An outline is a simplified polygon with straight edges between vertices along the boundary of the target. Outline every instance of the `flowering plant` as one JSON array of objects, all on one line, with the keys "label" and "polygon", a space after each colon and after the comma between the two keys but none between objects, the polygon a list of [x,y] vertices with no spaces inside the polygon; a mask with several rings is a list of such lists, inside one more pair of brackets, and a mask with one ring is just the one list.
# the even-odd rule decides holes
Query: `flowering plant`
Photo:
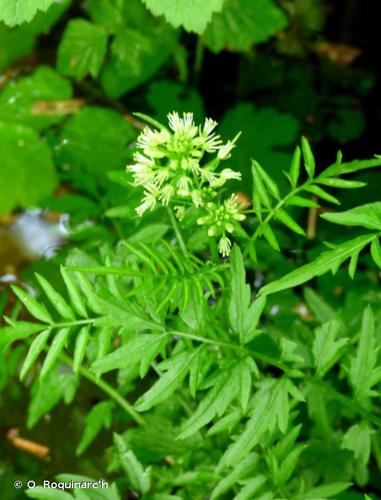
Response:
[{"label": "flowering plant", "polygon": [[217,171],[221,161],[229,158],[239,134],[232,140],[224,144],[219,135],[215,133],[217,122],[207,117],[202,127],[195,125],[192,113],[183,113],[182,118],[176,111],[168,115],[169,128],[142,115],[147,120],[155,126],[155,130],[146,125],[137,140],[137,150],[134,154],[134,164],[128,165],[127,170],[133,174],[134,185],[144,187],[144,194],[141,204],[135,209],[140,217],[148,210],[152,210],[159,204],[166,206],[173,203],[176,217],[180,220],[184,218],[187,208],[193,206],[200,209],[200,215],[197,221],[199,225],[206,225],[209,237],[219,238],[219,251],[225,258],[230,252],[231,242],[226,233],[233,233],[236,225],[245,219],[235,194],[221,202],[221,189],[227,181],[234,179],[241,180],[241,173],[228,168]]}]

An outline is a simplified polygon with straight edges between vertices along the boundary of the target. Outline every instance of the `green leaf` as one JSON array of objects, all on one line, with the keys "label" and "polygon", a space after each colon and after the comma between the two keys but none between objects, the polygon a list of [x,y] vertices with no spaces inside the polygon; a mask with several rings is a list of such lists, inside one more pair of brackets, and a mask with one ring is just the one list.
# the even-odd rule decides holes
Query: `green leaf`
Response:
[{"label": "green leaf", "polygon": [[277,485],[281,486],[285,485],[290,478],[295,469],[301,454],[307,447],[307,445],[299,445],[294,448],[288,455],[282,463],[274,479]]},{"label": "green leaf", "polygon": [[359,424],[355,424],[349,428],[343,437],[341,448],[346,449],[353,451],[355,458],[357,459],[365,466],[367,465],[370,457],[371,449],[371,434],[374,433],[374,430],[370,429],[367,423],[364,421]]},{"label": "green leaf", "polygon": [[209,0],[207,4],[202,0],[143,0],[144,4],[152,11],[154,15],[159,16],[163,15],[169,23],[176,27],[182,26],[187,31],[194,32],[199,34],[203,33],[207,25],[210,21],[213,13],[222,11],[224,0]]},{"label": "green leaf", "polygon": [[352,484],[348,482],[337,482],[323,485],[312,489],[305,493],[303,493],[303,496],[298,498],[305,500],[310,499],[310,500],[323,499],[328,499],[335,495],[336,495],[348,489]]},{"label": "green leaf", "polygon": [[147,493],[151,487],[151,471],[150,467],[144,470],[143,466],[137,459],[133,451],[128,449],[125,440],[117,434],[114,434],[114,443],[117,450],[119,460],[126,474],[130,484],[134,489],[142,493]]},{"label": "green leaf", "polygon": [[[125,28],[118,30],[111,44],[111,54],[109,60],[104,66],[101,76],[101,82],[108,96],[112,98],[118,98],[124,94],[140,85],[154,75],[169,57],[173,50],[175,45],[177,35],[169,26],[157,23],[154,28],[150,30]],[[160,38],[160,45],[156,42]]]},{"label": "green leaf", "polygon": [[325,169],[319,178],[325,177],[329,177],[346,174],[357,172],[366,169],[371,168],[375,168],[381,166],[381,156],[373,159],[361,160],[356,160],[349,162],[343,163],[337,162]]},{"label": "green leaf", "polygon": [[103,427],[109,428],[111,421],[111,415],[113,404],[109,401],[102,401],[94,406],[86,416],[85,427],[83,434],[79,443],[76,449],[76,455],[79,456],[83,454],[99,433]]},{"label": "green leaf", "polygon": [[42,104],[48,108],[50,102],[59,101],[63,101],[71,99],[73,93],[71,84],[51,68],[41,65],[30,75],[9,83],[0,94],[0,121],[7,123],[17,122],[19,124],[29,126],[37,130],[42,130],[61,121],[66,116],[61,112],[51,113],[49,109],[45,113]]},{"label": "green leaf", "polygon": [[[124,167],[126,159],[126,148],[129,142],[135,138],[135,133],[131,126],[125,121],[121,115],[110,109],[98,107],[87,106],[66,122],[61,132],[57,150],[57,159],[60,165],[69,165],[74,179],[78,176],[78,171],[83,170],[90,173],[95,179],[104,184],[106,180],[106,172],[110,170],[118,170]],[[103,134],[98,134],[101,129]]]},{"label": "green leaf", "polygon": [[284,210],[283,209],[279,209],[275,211],[275,215],[276,219],[283,223],[284,225],[296,233],[300,235],[305,236],[306,234],[302,227]]},{"label": "green leaf", "polygon": [[297,195],[294,195],[287,199],[285,204],[287,205],[285,206],[294,206],[312,208],[319,208],[319,204],[311,199],[307,199]]},{"label": "green leaf", "polygon": [[152,387],[139,398],[135,405],[136,409],[139,411],[146,411],[168,398],[179,386],[189,371],[191,365],[196,356],[198,355],[199,349],[196,350],[184,352],[172,357],[158,366],[161,371],[165,367],[166,371]]},{"label": "green leaf", "polygon": [[213,490],[210,499],[214,500],[218,498],[225,493],[231,489],[237,482],[251,474],[255,469],[258,464],[259,456],[257,453],[250,453],[241,461],[235,466],[233,470],[222,479],[219,482]]},{"label": "green leaf", "polygon": [[253,2],[250,0],[229,0],[225,2],[222,12],[214,14],[211,21],[206,28],[203,38],[208,48],[214,52],[218,52],[227,48],[234,51],[243,52],[249,51],[253,44],[263,43],[287,26],[288,22],[286,15],[283,12],[272,0],[257,0]]},{"label": "green leaf", "polygon": [[81,292],[72,275],[73,274],[61,265],[60,270],[61,274],[67,288],[71,303],[74,310],[82,317],[87,318],[87,313],[85,303]]},{"label": "green leaf", "polygon": [[354,390],[354,394],[357,399],[362,399],[373,395],[371,388],[381,380],[381,366],[377,366],[378,354],[380,348],[376,342],[374,313],[369,305],[363,313],[361,329],[359,341],[355,356],[351,357],[349,369],[349,376],[351,384]]},{"label": "green leaf", "polygon": [[290,182],[291,182],[291,186],[294,190],[297,187],[300,174],[301,164],[301,151],[299,146],[297,146],[297,147],[292,158],[289,174]]},{"label": "green leaf", "polygon": [[84,326],[77,335],[74,352],[73,365],[73,372],[77,374],[81,366],[86,352],[86,348],[90,340],[90,326]]},{"label": "green leaf", "polygon": [[38,334],[33,341],[29,348],[28,353],[26,357],[20,372],[20,380],[24,379],[26,374],[30,369],[33,365],[37,358],[44,349],[48,338],[52,330],[46,330]]},{"label": "green leaf", "polygon": [[206,301],[204,296],[199,289],[199,288],[193,280],[188,283],[188,299],[184,305],[180,309],[180,317],[193,331],[197,332],[201,332],[205,326],[206,318]]},{"label": "green leaf", "polygon": [[239,387],[239,380],[241,368],[239,363],[236,367],[222,370],[218,375],[211,390],[210,389],[200,402],[196,410],[181,428],[181,432],[177,439],[185,439],[193,434],[202,427],[209,423],[216,415],[222,416],[231,402],[237,395],[237,387]]},{"label": "green leaf", "polygon": [[22,23],[31,21],[39,10],[46,11],[54,2],[54,0],[0,0],[0,21],[4,21],[4,23],[10,26],[14,26]]},{"label": "green leaf", "polygon": [[61,491],[57,489],[50,489],[42,486],[38,486],[31,489],[25,491],[26,495],[30,498],[34,498],[40,500],[73,500],[73,497],[68,493],[64,491]]},{"label": "green leaf", "polygon": [[315,169],[315,160],[310,146],[309,143],[305,137],[302,137],[302,150],[305,168],[310,179],[314,177]]},{"label": "green leaf", "polygon": [[52,323],[52,319],[49,313],[44,305],[40,303],[29,294],[20,288],[16,286],[11,286],[12,291],[13,291],[25,307],[30,313],[34,317],[45,323]]},{"label": "green leaf", "polygon": [[72,310],[68,305],[64,299],[59,293],[55,291],[52,285],[43,277],[36,272],[36,277],[40,285],[53,306],[61,317],[68,320],[74,320],[75,316]]},{"label": "green leaf", "polygon": [[280,195],[279,190],[277,185],[264,169],[263,169],[259,163],[254,160],[253,159],[252,164],[256,173],[260,177],[267,189],[268,193],[270,193],[276,200],[280,200]]},{"label": "green leaf", "polygon": [[354,181],[338,178],[330,178],[320,177],[316,179],[317,184],[322,184],[326,186],[343,189],[347,189],[360,188],[366,186],[366,183],[359,181]]},{"label": "green leaf", "polygon": [[314,185],[311,185],[306,187],[303,189],[331,203],[338,205],[340,205],[340,203],[337,198],[336,198],[318,186]]},{"label": "green leaf", "polygon": [[324,323],[337,318],[337,312],[319,295],[311,288],[305,288],[304,291],[304,297],[307,303],[308,307],[313,314],[320,323]]},{"label": "green leaf", "polygon": [[47,324],[42,324],[19,321],[13,325],[1,328],[0,342],[0,346],[5,345],[9,343],[13,343],[14,341],[23,339],[33,334],[41,331],[46,329]]},{"label": "green leaf", "polygon": [[381,202],[377,202],[373,203],[369,203],[343,212],[333,213],[328,212],[320,215],[321,217],[330,222],[343,225],[352,226],[359,226],[370,229],[381,231]]},{"label": "green leaf", "polygon": [[60,399],[63,398],[66,392],[73,382],[73,375],[66,373],[59,374],[57,370],[51,370],[43,380],[40,379],[34,384],[32,392],[32,399],[28,409],[28,417],[27,424],[28,428],[33,427],[38,420],[55,406],[56,406]]},{"label": "green leaf", "polygon": [[101,26],[92,23],[83,19],[71,19],[67,25],[58,49],[57,67],[61,73],[75,78],[81,80],[88,74],[95,78],[99,72],[106,54],[108,34],[106,30]]},{"label": "green leaf", "polygon": [[349,339],[347,338],[336,339],[340,329],[340,322],[336,320],[329,321],[331,322],[326,323],[316,330],[312,351],[314,356],[317,377],[323,377],[328,370],[337,362],[342,353],[344,346],[348,345]]},{"label": "green leaf", "polygon": [[268,224],[263,224],[259,227],[261,228],[261,232],[272,248],[276,250],[276,251],[280,251],[279,243],[278,242],[274,233],[271,228],[272,227]]},{"label": "green leaf", "polygon": [[371,246],[371,255],[373,259],[377,266],[381,268],[381,249],[380,240],[378,239],[376,239],[372,241]]},{"label": "green leaf", "polygon": [[167,333],[160,334],[142,334],[129,340],[122,346],[102,359],[95,361],[92,366],[92,370],[99,375],[106,372],[116,369],[126,368],[131,362],[138,363],[143,363],[148,354],[151,360],[160,352],[168,339]]},{"label": "green leaf", "polygon": [[65,346],[70,332],[70,328],[63,328],[56,333],[54,337],[51,345],[49,348],[48,353],[42,366],[40,375],[41,379],[45,377],[56,361],[61,353]]},{"label": "green leaf", "polygon": [[257,476],[247,481],[244,486],[241,490],[234,498],[234,500],[252,500],[265,483],[267,479],[265,476]]},{"label": "green leaf", "polygon": [[281,278],[264,286],[260,291],[260,295],[267,295],[298,286],[333,269],[337,269],[342,263],[354,254],[358,253],[377,237],[373,234],[367,234],[348,241],[338,246],[334,249],[323,253],[314,261],[303,266],[293,271]]},{"label": "green leaf", "polygon": [[26,208],[34,206],[44,198],[52,193],[57,183],[55,170],[50,151],[47,145],[41,141],[35,131],[27,127],[10,123],[0,123],[0,178],[3,186],[7,186],[0,198],[0,213],[7,213],[19,206]]}]

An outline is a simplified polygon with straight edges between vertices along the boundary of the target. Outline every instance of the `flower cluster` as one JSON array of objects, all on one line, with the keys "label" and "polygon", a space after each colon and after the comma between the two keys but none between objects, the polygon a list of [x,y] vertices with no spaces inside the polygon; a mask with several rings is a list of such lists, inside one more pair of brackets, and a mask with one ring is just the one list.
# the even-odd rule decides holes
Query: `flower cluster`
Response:
[{"label": "flower cluster", "polygon": [[[140,205],[136,210],[139,215],[154,208],[157,204],[166,205],[170,203],[174,205],[176,217],[181,220],[188,206],[203,209],[206,215],[198,219],[199,224],[209,225],[208,235],[220,237],[219,246],[220,252],[225,256],[229,254],[231,243],[225,232],[232,233],[238,221],[242,221],[245,217],[239,210],[239,205],[233,196],[220,205],[211,201],[219,195],[219,190],[228,180],[241,178],[241,174],[229,168],[217,171],[220,162],[229,158],[237,138],[224,144],[215,129],[218,123],[208,117],[202,126],[195,126],[192,113],[184,113],[181,118],[176,111],[168,115],[169,128],[158,124],[156,131],[147,126],[143,130],[137,140],[137,150],[133,155],[134,163],[126,168],[133,174],[134,185],[144,187],[144,196]],[[213,155],[209,161],[204,160],[207,153]]]}]

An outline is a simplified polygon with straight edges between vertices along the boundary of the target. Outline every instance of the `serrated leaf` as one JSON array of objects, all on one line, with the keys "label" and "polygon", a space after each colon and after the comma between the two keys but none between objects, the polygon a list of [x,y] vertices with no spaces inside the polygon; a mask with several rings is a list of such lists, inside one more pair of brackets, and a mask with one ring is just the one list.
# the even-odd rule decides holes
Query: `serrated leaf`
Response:
[{"label": "serrated leaf", "polygon": [[234,500],[251,500],[254,498],[258,498],[257,494],[264,484],[266,483],[267,479],[265,476],[257,476],[247,481],[241,490],[234,498]]},{"label": "serrated leaf", "polygon": [[348,429],[343,438],[341,446],[344,449],[352,450],[356,459],[360,460],[363,465],[366,466],[369,460],[371,451],[371,434],[375,432],[368,426],[367,422],[364,421],[359,424],[355,424]]},{"label": "serrated leaf", "polygon": [[310,146],[309,143],[305,137],[302,137],[302,150],[304,162],[304,165],[309,178],[311,179],[314,177],[315,169],[315,160]]},{"label": "serrated leaf", "polygon": [[58,358],[65,346],[70,332],[70,328],[63,328],[56,333],[50,346],[46,357],[41,369],[40,377],[43,379],[52,367]]},{"label": "serrated leaf", "polygon": [[349,162],[343,163],[339,162],[335,163],[324,170],[320,177],[330,177],[345,174],[357,172],[366,169],[371,168],[375,168],[381,166],[381,157],[376,157],[378,158],[363,160],[356,160]]},{"label": "serrated leaf", "polygon": [[52,330],[45,330],[38,335],[33,341],[29,348],[28,353],[26,357],[20,372],[20,380],[23,380],[26,374],[30,369],[39,355],[43,350],[46,344],[48,338]]},{"label": "serrated leaf", "polygon": [[86,352],[86,348],[90,339],[90,326],[87,325],[82,328],[77,335],[74,352],[73,365],[73,369],[74,373],[78,373],[83,361]]},{"label": "serrated leaf", "polygon": [[310,280],[315,277],[323,274],[340,265],[354,254],[358,253],[370,243],[371,243],[376,236],[367,234],[348,241],[332,250],[322,253],[316,260],[301,267],[291,272],[280,279],[266,285],[259,291],[259,295],[267,295],[298,286]]},{"label": "serrated leaf", "polygon": [[337,482],[333,483],[327,484],[314,488],[303,494],[303,496],[298,498],[305,500],[328,499],[335,495],[336,495],[348,489],[352,484],[348,482]]},{"label": "serrated leaf", "polygon": [[381,202],[375,202],[356,207],[343,212],[328,212],[320,215],[322,218],[336,224],[351,226],[359,226],[370,229],[381,231]]},{"label": "serrated leaf", "polygon": [[180,317],[193,331],[197,332],[201,332],[205,325],[206,317],[206,301],[204,296],[195,282],[192,280],[187,283],[187,299],[185,304],[180,309]]},{"label": "serrated leaf", "polygon": [[114,405],[109,401],[102,401],[94,406],[86,416],[85,428],[80,441],[76,449],[76,455],[79,456],[86,450],[96,437],[103,427],[109,428],[111,421],[111,412]]},{"label": "serrated leaf", "polygon": [[16,286],[11,286],[11,288],[16,295],[25,307],[32,315],[34,317],[38,319],[43,322],[52,323],[52,319],[49,313],[44,305],[40,303],[29,294],[20,288]]},{"label": "serrated leaf", "polygon": [[130,484],[134,489],[142,493],[146,493],[150,490],[151,484],[151,468],[144,469],[141,463],[137,459],[134,453],[128,449],[125,440],[117,434],[114,434],[114,443],[117,450],[119,460],[126,474]]},{"label": "serrated leaf", "polygon": [[39,10],[45,11],[53,4],[55,0],[0,0],[0,21],[2,21],[9,26],[13,26],[31,21]]},{"label": "serrated leaf", "polygon": [[349,373],[350,382],[354,390],[354,394],[357,399],[365,398],[371,394],[371,388],[381,380],[381,367],[377,365],[378,352],[380,348],[376,345],[375,330],[375,322],[373,312],[369,305],[363,313],[361,329],[358,346],[356,353],[350,360]]},{"label": "serrated leaf", "polygon": [[142,362],[147,355],[147,351],[152,358],[152,351],[157,354],[162,348],[168,338],[168,336],[165,332],[161,334],[142,334],[129,340],[122,346],[102,359],[95,361],[92,366],[92,370],[99,375],[106,372],[116,369],[126,368],[128,366],[133,362],[138,363]]},{"label": "serrated leaf", "polygon": [[229,0],[224,3],[224,7],[221,13],[214,14],[206,29],[203,37],[208,48],[214,52],[218,52],[227,48],[233,51],[244,52],[249,51],[252,45],[264,42],[287,26],[287,17],[277,5],[271,0],[256,0],[256,3],[249,0]]},{"label": "serrated leaf", "polygon": [[0,335],[0,345],[5,345],[13,342],[17,340],[23,339],[33,334],[41,331],[46,329],[47,324],[42,324],[34,323],[19,321],[13,325],[1,328]]},{"label": "serrated leaf", "polygon": [[167,21],[175,27],[183,26],[186,31],[194,32],[200,34],[204,31],[211,18],[213,13],[221,11],[225,0],[209,0],[208,4],[201,0],[143,0],[144,4],[152,11],[154,15],[159,16],[164,15]]},{"label": "serrated leaf", "polygon": [[349,340],[348,338],[343,338],[336,340],[338,334],[340,329],[340,322],[336,320],[329,321],[331,322],[326,323],[316,330],[312,351],[314,356],[317,377],[323,377],[328,370],[337,362],[344,346],[348,344]]},{"label": "serrated leaf", "polygon": [[240,480],[246,477],[252,473],[257,465],[259,460],[259,455],[256,453],[250,453],[241,461],[237,464],[231,472],[224,477],[219,482],[213,490],[211,494],[210,500],[215,500],[228,491]]},{"label": "serrated leaf", "polygon": [[305,236],[306,234],[302,227],[284,210],[282,209],[278,209],[275,213],[275,217],[287,227],[296,233],[300,235]]},{"label": "serrated leaf", "polygon": [[74,320],[75,318],[73,312],[64,299],[59,293],[55,291],[52,285],[43,277],[37,273],[36,274],[37,280],[51,303],[61,317],[68,320]]},{"label": "serrated leaf", "polygon": [[146,411],[168,398],[179,386],[189,371],[191,365],[198,353],[199,349],[189,352],[184,352],[170,358],[166,363],[166,371],[152,387],[139,398],[135,405],[136,409],[139,411]]},{"label": "serrated leaf", "polygon": [[277,485],[281,486],[285,485],[290,478],[298,462],[299,458],[301,454],[307,447],[307,445],[299,445],[292,450],[285,459],[282,463],[274,479]]},{"label": "serrated leaf", "polygon": [[95,78],[99,72],[106,54],[108,36],[107,32],[102,26],[94,24],[84,19],[71,19],[67,25],[58,49],[57,66],[60,72],[66,75],[74,77],[80,81],[88,74]]},{"label": "serrated leaf", "polygon": [[61,265],[60,271],[63,279],[67,288],[71,303],[73,307],[80,316],[87,318],[87,313],[85,303],[82,295],[78,285],[76,284],[75,280],[70,272],[65,268]]}]

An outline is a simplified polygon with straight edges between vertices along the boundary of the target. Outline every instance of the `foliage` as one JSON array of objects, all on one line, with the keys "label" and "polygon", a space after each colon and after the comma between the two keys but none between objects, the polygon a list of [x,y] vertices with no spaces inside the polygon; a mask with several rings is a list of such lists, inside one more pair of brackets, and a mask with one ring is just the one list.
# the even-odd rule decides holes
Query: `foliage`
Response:
[{"label": "foliage", "polygon": [[[340,151],[332,163],[320,141],[334,139],[344,145],[361,136],[365,123],[360,104],[352,104],[367,94],[366,75],[318,67],[325,85],[313,87],[309,54],[320,54],[310,33],[324,24],[326,2],[250,1],[90,0],[78,3],[34,0],[0,1],[0,68],[5,70],[0,91],[0,176],[4,186],[0,206],[4,220],[18,209],[38,208],[51,215],[64,213],[66,242],[51,260],[40,259],[12,280],[13,267],[5,277],[13,281],[8,288],[0,281],[1,334],[0,399],[5,429],[17,427],[28,439],[13,440],[9,431],[6,454],[11,446],[22,448],[14,460],[1,458],[0,486],[6,498],[103,499],[140,498],[149,500],[218,499],[250,500],[365,499],[380,497],[381,443],[380,385],[381,381],[380,335],[381,203],[379,199],[379,156],[347,161]],[[203,91],[204,80],[212,77],[213,61],[236,61],[237,73],[212,88],[216,95]],[[40,439],[50,446],[51,460],[38,467],[37,456],[25,459],[25,449],[35,453]],[[39,58],[29,67],[19,60],[34,49]],[[217,100],[220,126],[208,114]],[[20,491],[12,489],[17,473],[25,484]],[[340,84],[351,81],[352,98]],[[33,479],[37,487],[26,486],[25,479]],[[298,57],[286,55],[289,46]],[[57,486],[43,487],[44,479]],[[48,432],[53,424],[55,439]]]}]

